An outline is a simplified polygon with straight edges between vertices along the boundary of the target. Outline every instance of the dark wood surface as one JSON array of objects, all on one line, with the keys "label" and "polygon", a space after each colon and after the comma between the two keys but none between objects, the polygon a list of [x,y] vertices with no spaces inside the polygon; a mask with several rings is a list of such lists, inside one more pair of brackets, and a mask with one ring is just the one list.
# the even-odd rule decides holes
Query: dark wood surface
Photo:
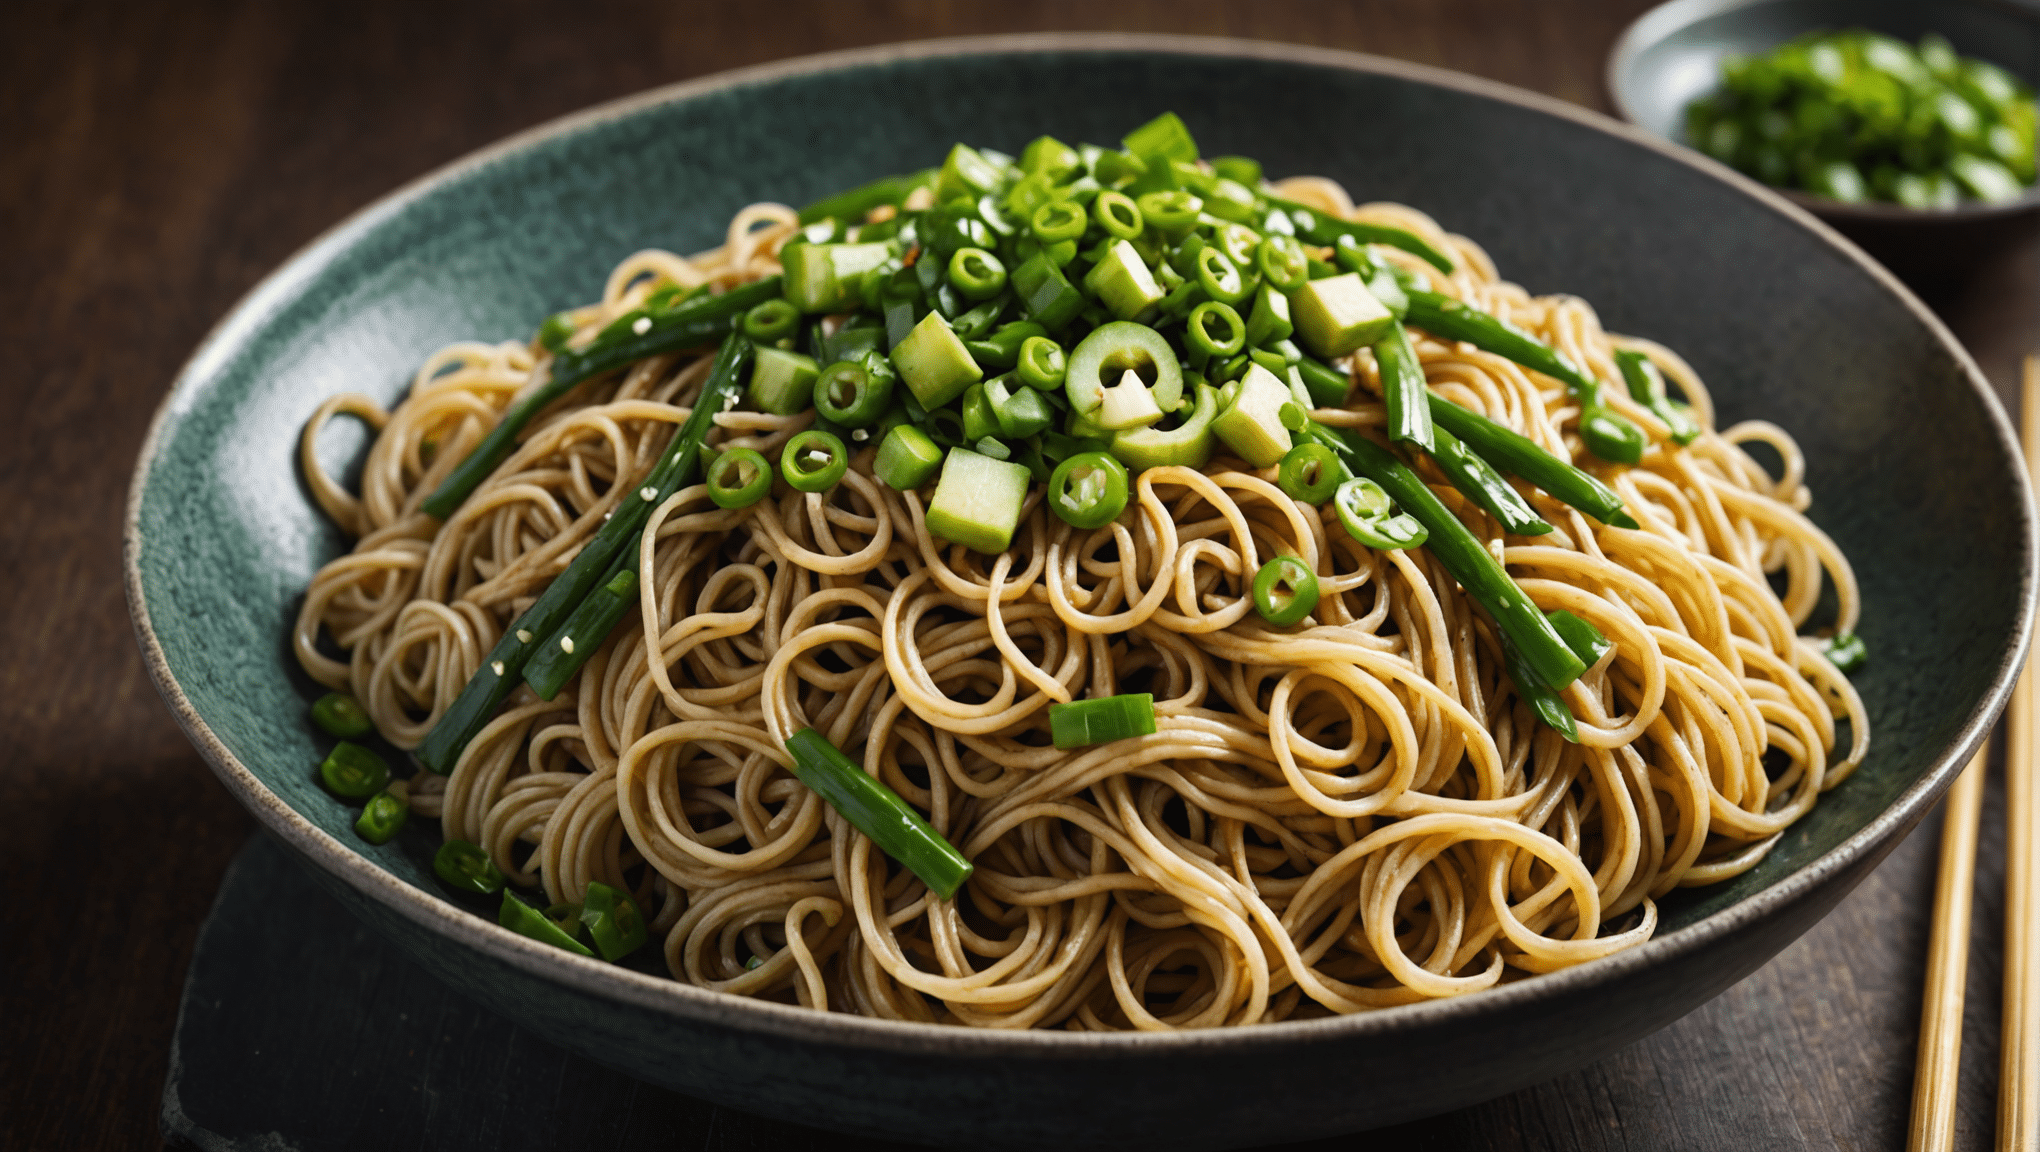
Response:
[{"label": "dark wood surface", "polygon": [[[496,138],[601,100],[722,69],[839,47],[996,31],[1103,28],[1231,35],[1350,48],[1460,69],[1607,110],[1600,63],[1621,28],[1646,6],[1631,0],[1408,0],[1335,4],[1084,2],[1023,3],[538,4],[485,3],[21,5],[10,11],[0,41],[0,238],[0,431],[0,867],[11,882],[0,937],[0,1147],[153,1147],[171,1035],[194,939],[228,863],[253,827],[182,738],[148,682],[132,641],[119,581],[119,533],[129,471],[152,412],[181,361],[242,292],[316,233],[395,186]],[[1676,1026],[1582,1072],[1474,1109],[1378,1134],[1365,1145],[1387,1148],[1893,1148],[1903,1144],[1938,816],[1827,921],[1764,970]],[[2023,352],[2040,347],[2040,262],[2030,238],[2007,247],[1935,301],[2005,396]],[[1990,823],[1978,906],[1962,1101],[1964,1147],[1987,1147],[1994,1104],[2001,838]],[[681,1147],[763,1147],[675,1132]]]}]

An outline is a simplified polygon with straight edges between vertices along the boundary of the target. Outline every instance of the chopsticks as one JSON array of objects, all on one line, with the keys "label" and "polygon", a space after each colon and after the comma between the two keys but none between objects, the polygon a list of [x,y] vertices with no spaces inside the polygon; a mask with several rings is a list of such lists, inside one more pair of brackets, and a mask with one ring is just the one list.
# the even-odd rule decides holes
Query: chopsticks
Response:
[{"label": "chopsticks", "polygon": [[[2040,683],[2028,664],[2010,695],[2006,725],[2006,799],[2007,843],[2003,1007],[1996,1148],[2026,1150],[2040,1148],[2040,917],[2034,913],[2040,887],[2040,785],[2036,778],[2036,721],[2040,721]],[[1975,756],[1952,787],[1946,806],[1908,1143],[1910,1152],[1948,1152],[1952,1149],[1975,861],[1988,747]],[[2029,477],[2040,474],[2040,354],[2025,360],[2022,383],[2021,439]]]},{"label": "chopsticks", "polygon": [[1908,1143],[1910,1152],[1951,1152],[1953,1140],[1975,861],[1988,755],[1987,742],[1958,778],[1948,796],[1945,813]]},{"label": "chopsticks", "polygon": [[[2036,1045],[2040,1045],[2040,921],[2034,914],[2037,865],[2035,835],[2040,829],[2040,788],[2035,788],[2035,720],[2040,717],[2040,679],[2034,676],[2030,660],[2013,693],[2009,708],[2006,774],[2007,858],[2003,1035],[2000,1062],[1998,1148],[2032,1149],[2040,1145],[2040,1060],[2036,1060]],[[2029,356],[2024,365],[2022,399],[2022,439],[2029,475],[2040,471],[2040,356]]]}]

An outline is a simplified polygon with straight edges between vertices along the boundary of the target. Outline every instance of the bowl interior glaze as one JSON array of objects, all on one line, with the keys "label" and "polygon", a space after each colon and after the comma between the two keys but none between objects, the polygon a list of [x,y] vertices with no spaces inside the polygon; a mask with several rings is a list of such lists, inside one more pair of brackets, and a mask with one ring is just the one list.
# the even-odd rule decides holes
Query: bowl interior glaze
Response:
[{"label": "bowl interior glaze", "polygon": [[[413,951],[506,965],[529,978],[508,1011],[538,1020],[571,999],[577,1020],[614,1010],[662,1017],[675,1043],[708,1043],[690,1028],[707,1019],[734,1043],[780,1045],[793,1069],[808,1039],[843,1051],[1047,1060],[1072,1053],[1132,1062],[1277,1051],[1389,1051],[1417,1033],[1479,1034],[1494,1012],[1534,1013],[1547,998],[1620,983],[1663,959],[1730,947],[1742,925],[1795,908],[1823,909],[1927,809],[1994,718],[2026,641],[2032,604],[2030,504],[2004,419],[1966,355],[1896,283],[1790,205],[1599,117],[1494,85],[1370,58],[1298,48],[1162,38],[1032,37],[873,50],[752,70],[638,97],[520,136],[391,195],[311,244],[244,300],[193,356],[165,403],[135,476],[128,538],[129,592],[143,646],[171,707],[239,799]],[[1409,202],[1484,245],[1509,280],[1591,300],[1610,330],[1655,338],[1686,355],[1712,389],[1724,424],[1761,417],[1787,429],[1807,451],[1814,520],[1848,552],[1862,581],[1871,665],[1857,680],[1875,719],[1871,758],[1744,877],[1669,900],[1660,937],[1633,955],[1458,1002],[1204,1037],[937,1036],[943,1029],[804,1016],[550,953],[452,905],[429,871],[432,839],[422,828],[378,849],[351,833],[353,813],[320,790],[314,768],[327,744],[304,718],[312,687],[291,658],[289,635],[308,576],[349,544],[317,511],[295,466],[298,429],[323,397],[351,390],[393,403],[427,354],[450,341],[524,339],[547,312],[598,297],[606,272],[625,254],[650,245],[687,253],[718,243],[734,210],[762,198],[796,205],[882,174],[924,166],[957,139],[1016,152],[1035,134],[1105,142],[1166,108],[1183,114],[1207,154],[1254,154],[1271,173],[1335,176],[1359,198]],[[1561,1070],[1549,1064],[1474,1077],[1427,1095],[1383,1082],[1377,1111],[1306,1107],[1260,1139],[1348,1129],[1465,1102]],[[629,1071],[757,1108],[775,1101],[621,1048],[598,1054]],[[351,475],[366,439],[343,422],[319,446],[329,468]],[[1647,1028],[1640,1017],[1580,1036],[1580,1061]],[[1217,1123],[1184,1132],[1201,1147],[1238,1138]],[[1697,987],[1688,1003],[1653,1006],[1655,1028],[1712,993]],[[1302,116],[1270,116],[1270,94]],[[967,1132],[997,1143],[997,1125]],[[887,1131],[886,1115],[853,1124]],[[1170,1131],[1151,1116],[1145,1138]]]}]

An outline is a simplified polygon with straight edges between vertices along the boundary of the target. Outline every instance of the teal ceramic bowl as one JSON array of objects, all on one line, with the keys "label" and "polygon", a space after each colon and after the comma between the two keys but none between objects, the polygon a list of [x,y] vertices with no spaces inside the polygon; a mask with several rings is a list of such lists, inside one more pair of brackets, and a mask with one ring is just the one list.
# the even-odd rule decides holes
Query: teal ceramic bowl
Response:
[{"label": "teal ceramic bowl", "polygon": [[[1459,76],[1345,53],[1225,41],[1061,36],[918,44],[794,61],[669,88],[560,121],[453,164],[373,205],[300,252],[241,302],[193,356],[165,401],[135,473],[126,541],[127,588],[140,642],[166,701],[231,791],[339,897],[462,994],[625,1073],[737,1106],[848,1130],[975,1147],[1225,1147],[1361,1129],[1448,1109],[1549,1077],[1661,1027],[1753,970],[1828,910],[1922,816],[1987,734],[2026,647],[2034,600],[2032,508],[2006,420],[1967,355],[1896,282],[1793,205],[1634,130],[1556,102]],[[717,242],[733,209],[764,197],[797,204],[877,175],[919,166],[959,139],[1012,150],[1042,131],[1070,140],[1108,140],[1165,108],[1183,113],[1209,152],[1257,154],[1273,173],[1326,173],[1364,197],[1403,200],[1483,242],[1512,279],[1593,299],[1610,326],[1680,348],[1710,383],[1726,420],[1766,416],[1806,445],[1817,520],[1841,542],[1862,576],[1872,666],[1858,680],[1876,721],[1874,753],[1749,875],[1669,902],[1658,938],[1615,957],[1473,996],[1344,1018],[1171,1035],[997,1034],[812,1013],[686,987],[652,973],[579,959],[497,928],[482,909],[453,902],[429,874],[427,833],[370,848],[313,780],[323,743],[304,718],[309,688],[289,658],[288,631],[307,577],[347,544],[314,510],[293,464],[297,430],[323,396],[350,389],[394,400],[426,353],[456,338],[523,338],[548,311],[594,297],[618,257],[650,244],[688,252]],[[342,469],[363,447],[338,435],[323,450]]]}]

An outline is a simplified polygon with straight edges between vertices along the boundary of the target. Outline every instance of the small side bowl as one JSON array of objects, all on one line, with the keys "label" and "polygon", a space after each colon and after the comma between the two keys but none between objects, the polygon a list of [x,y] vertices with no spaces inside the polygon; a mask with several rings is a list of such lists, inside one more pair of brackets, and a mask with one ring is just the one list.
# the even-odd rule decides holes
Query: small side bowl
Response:
[{"label": "small side bowl", "polygon": [[[1691,147],[1684,128],[1684,108],[1718,86],[1720,60],[1729,55],[1761,53],[1810,30],[1862,27],[1915,43],[1929,31],[1944,35],[1959,53],[1999,65],[2032,85],[2040,78],[2040,10],[1997,0],[1938,0],[1930,5],[1911,0],[1672,0],[1645,13],[1625,30],[1608,57],[1605,84],[1621,117],[1665,139]],[[2040,184],[2016,200],[1998,204],[1967,202],[1953,209],[1926,211],[1890,204],[1849,204],[1787,189],[1773,190],[1835,226],[1929,296],[1963,278],[1975,263],[2040,227]]]}]

